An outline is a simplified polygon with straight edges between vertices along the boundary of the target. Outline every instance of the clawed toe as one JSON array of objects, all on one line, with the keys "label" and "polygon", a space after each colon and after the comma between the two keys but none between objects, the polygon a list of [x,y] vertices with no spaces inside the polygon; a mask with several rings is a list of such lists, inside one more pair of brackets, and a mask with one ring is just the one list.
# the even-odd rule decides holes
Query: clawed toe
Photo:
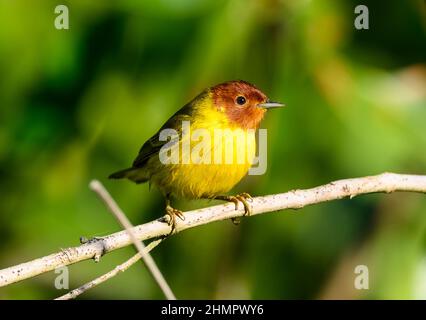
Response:
[{"label": "clawed toe", "polygon": [[252,211],[251,207],[247,201],[247,199],[252,199],[250,198],[252,197],[248,198],[242,195],[237,195],[236,198],[242,203],[243,203],[245,210],[245,214],[243,215],[250,216],[252,212]]},{"label": "clawed toe", "polygon": [[[245,211],[244,215],[249,216],[251,215],[252,211],[252,209],[247,200],[252,201],[252,198],[250,194],[246,193],[241,193],[241,194],[234,196],[217,196],[216,199],[232,202],[235,204],[235,208],[237,211],[238,207],[240,201],[244,206]],[[234,224],[237,224],[234,222],[233,220]]]},{"label": "clawed toe", "polygon": [[171,231],[169,235],[173,234],[173,233],[176,229],[177,224],[176,221],[176,217],[177,217],[183,221],[185,218],[181,210],[176,209],[168,205],[166,207],[166,214],[169,218],[167,221],[168,225],[171,226]]},{"label": "clawed toe", "polygon": [[251,195],[248,193],[244,192],[239,195],[239,196],[243,197],[248,200],[252,201],[253,199]]}]

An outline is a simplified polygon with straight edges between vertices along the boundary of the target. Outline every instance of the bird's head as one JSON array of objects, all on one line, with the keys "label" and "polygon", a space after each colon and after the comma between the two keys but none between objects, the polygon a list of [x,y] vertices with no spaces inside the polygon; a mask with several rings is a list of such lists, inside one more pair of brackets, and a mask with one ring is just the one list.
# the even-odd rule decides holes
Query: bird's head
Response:
[{"label": "bird's head", "polygon": [[212,93],[213,102],[218,111],[225,113],[231,123],[241,128],[248,129],[257,129],[267,109],[272,108],[281,107],[285,106],[283,104],[270,101],[267,96],[253,85],[244,81],[230,81],[215,86],[210,89]]}]

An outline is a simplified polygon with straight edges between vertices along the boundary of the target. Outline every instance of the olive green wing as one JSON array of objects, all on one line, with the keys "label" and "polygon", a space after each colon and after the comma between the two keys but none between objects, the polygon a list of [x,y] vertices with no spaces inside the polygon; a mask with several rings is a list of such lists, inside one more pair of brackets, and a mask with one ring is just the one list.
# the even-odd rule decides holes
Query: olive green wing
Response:
[{"label": "olive green wing", "polygon": [[111,179],[116,179],[127,178],[141,184],[149,180],[149,173],[144,172],[144,167],[150,158],[158,155],[161,149],[165,144],[171,141],[160,141],[160,132],[165,129],[174,129],[178,135],[173,139],[175,143],[179,142],[182,136],[182,121],[191,121],[194,113],[197,107],[197,101],[199,101],[207,96],[208,91],[206,90],[179,110],[161,127],[159,131],[143,144],[138,155],[134,161],[132,167],[112,173],[109,177]]},{"label": "olive green wing", "polygon": [[157,155],[163,146],[170,141],[160,141],[160,131],[167,129],[171,129],[175,130],[179,134],[174,138],[172,138],[175,143],[179,142],[181,138],[182,134],[182,121],[190,121],[192,114],[192,109],[191,104],[187,104],[177,112],[161,127],[159,131],[143,144],[136,159],[134,160],[133,164],[133,168],[140,168],[144,166],[151,157]]}]

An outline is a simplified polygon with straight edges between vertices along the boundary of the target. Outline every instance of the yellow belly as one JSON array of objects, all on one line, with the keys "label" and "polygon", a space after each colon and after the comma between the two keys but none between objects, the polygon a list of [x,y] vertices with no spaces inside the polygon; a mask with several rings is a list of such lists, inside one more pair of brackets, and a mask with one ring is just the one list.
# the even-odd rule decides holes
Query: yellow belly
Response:
[{"label": "yellow belly", "polygon": [[[255,156],[256,142],[254,130],[246,130],[238,128],[228,129],[228,123],[215,116],[215,122],[206,124],[206,120],[191,123],[191,132],[184,134],[179,142],[179,163],[165,165],[159,161],[159,157],[153,157],[148,164],[151,175],[150,181],[155,185],[165,194],[172,194],[178,197],[191,199],[202,198],[210,198],[227,192],[233,188],[247,173]],[[194,133],[199,128],[203,129],[201,138],[194,141]],[[210,137],[210,143],[206,143],[205,139],[206,135]]]}]

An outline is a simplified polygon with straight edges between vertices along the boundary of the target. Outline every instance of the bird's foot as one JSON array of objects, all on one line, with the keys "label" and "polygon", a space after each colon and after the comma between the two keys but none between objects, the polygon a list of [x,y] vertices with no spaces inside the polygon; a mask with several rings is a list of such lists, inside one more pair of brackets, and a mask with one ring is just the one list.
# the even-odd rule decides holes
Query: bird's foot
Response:
[{"label": "bird's foot", "polygon": [[[251,201],[252,199],[251,195],[245,192],[235,196],[219,196],[215,197],[215,199],[222,200],[230,202],[234,202],[236,211],[238,207],[240,201],[243,205],[245,210],[244,216],[250,216],[252,212],[252,208],[248,202],[248,200]],[[231,218],[232,222],[236,225],[240,224],[240,220],[237,218]]]},{"label": "bird's foot", "polygon": [[182,211],[174,208],[169,205],[167,205],[165,211],[166,209],[166,217],[167,215],[166,221],[171,228],[171,231],[169,235],[173,234],[173,233],[176,229],[176,217],[180,218],[182,221],[186,219],[185,218]]}]

